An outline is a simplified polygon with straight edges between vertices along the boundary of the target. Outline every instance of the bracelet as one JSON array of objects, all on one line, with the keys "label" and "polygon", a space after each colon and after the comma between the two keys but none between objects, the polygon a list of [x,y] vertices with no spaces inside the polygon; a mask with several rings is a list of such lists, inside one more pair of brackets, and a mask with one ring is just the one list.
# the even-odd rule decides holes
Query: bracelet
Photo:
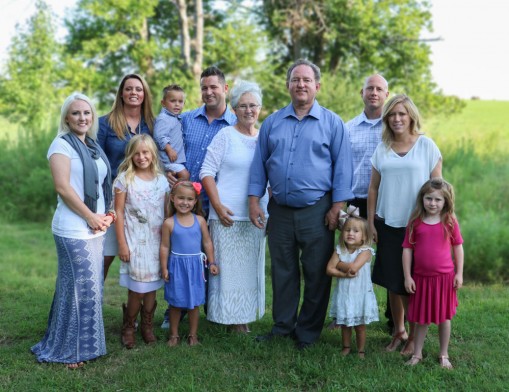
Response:
[{"label": "bracelet", "polygon": [[216,266],[217,265],[216,262],[209,262],[208,264],[209,268],[211,266]]},{"label": "bracelet", "polygon": [[115,223],[116,222],[117,216],[115,210],[109,210],[106,214],[106,216],[110,216],[112,219],[112,223]]}]

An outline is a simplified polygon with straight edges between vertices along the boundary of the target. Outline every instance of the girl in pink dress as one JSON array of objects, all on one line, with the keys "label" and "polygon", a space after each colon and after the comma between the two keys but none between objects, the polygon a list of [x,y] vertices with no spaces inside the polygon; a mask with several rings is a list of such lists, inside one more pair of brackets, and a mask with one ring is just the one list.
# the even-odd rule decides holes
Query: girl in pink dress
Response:
[{"label": "girl in pink dress", "polygon": [[405,288],[409,294],[408,313],[408,321],[416,323],[414,353],[410,360],[405,363],[411,366],[417,365],[422,359],[422,350],[429,324],[433,323],[438,325],[440,346],[439,362],[442,368],[453,369],[448,356],[448,349],[451,327],[451,319],[456,314],[457,300],[456,291],[463,285],[463,267],[464,255],[462,245],[463,241],[457,220],[454,213],[454,194],[452,186],[441,178],[432,178],[421,187],[416,202],[416,207],[410,218],[403,244],[403,265],[405,281]]}]

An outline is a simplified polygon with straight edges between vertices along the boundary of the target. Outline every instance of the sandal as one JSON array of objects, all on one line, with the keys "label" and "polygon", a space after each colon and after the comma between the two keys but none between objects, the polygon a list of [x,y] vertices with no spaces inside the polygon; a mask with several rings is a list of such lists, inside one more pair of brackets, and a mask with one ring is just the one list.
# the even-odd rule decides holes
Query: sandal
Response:
[{"label": "sandal", "polygon": [[365,359],[365,356],[366,352],[364,351],[358,351],[358,357],[361,359]]},{"label": "sandal", "polygon": [[189,346],[193,346],[200,345],[200,343],[196,335],[188,335],[187,341]]},{"label": "sandal", "polygon": [[346,356],[350,354],[351,348],[350,346],[343,346],[342,349],[341,354],[342,356]]},{"label": "sandal", "polygon": [[439,360],[440,365],[442,368],[450,370],[453,369],[453,366],[449,360],[449,357],[445,356],[439,356],[438,360]]},{"label": "sandal", "polygon": [[406,356],[412,355],[414,351],[414,347],[413,336],[409,336],[405,344],[400,352],[401,355]]},{"label": "sandal", "polygon": [[169,347],[173,347],[177,346],[180,342],[180,336],[176,335],[177,336],[170,336],[169,340],[168,340],[167,344]]},{"label": "sandal", "polygon": [[406,366],[414,366],[418,364],[422,361],[422,358],[415,355],[411,355],[413,356],[406,362],[405,363]]},{"label": "sandal", "polygon": [[404,337],[406,334],[406,330],[403,330],[393,335],[392,339],[389,345],[386,346],[385,349],[386,352],[393,352],[398,348],[400,344],[407,341],[409,337]]},{"label": "sandal", "polygon": [[85,364],[84,362],[78,362],[80,363],[75,363],[65,364],[66,368],[70,370],[75,370],[81,368],[82,368],[86,365]]}]

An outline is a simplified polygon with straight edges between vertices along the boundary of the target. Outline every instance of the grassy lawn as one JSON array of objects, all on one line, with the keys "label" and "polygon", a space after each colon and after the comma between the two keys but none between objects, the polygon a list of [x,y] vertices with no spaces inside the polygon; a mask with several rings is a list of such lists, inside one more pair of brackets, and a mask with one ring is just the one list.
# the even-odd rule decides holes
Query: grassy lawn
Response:
[{"label": "grassy lawn", "polygon": [[[172,350],[165,345],[166,332],[156,327],[158,343],[149,347],[140,342],[134,350],[124,350],[120,345],[121,303],[126,300],[126,291],[118,286],[118,260],[114,264],[105,287],[104,314],[108,355],[88,364],[82,370],[70,371],[58,364],[38,364],[29,350],[44,334],[55,283],[56,256],[49,224],[2,224],[0,231],[0,391],[147,391],[161,390],[184,391],[249,391],[378,390],[389,391],[424,390],[498,391],[507,390],[509,383],[507,368],[509,287],[502,285],[483,286],[468,284],[460,292],[458,314],[453,321],[450,356],[456,370],[448,371],[439,368],[437,361],[438,350],[437,327],[432,325],[425,347],[425,358],[421,365],[410,369],[403,366],[404,359],[397,353],[384,353],[383,348],[389,341],[381,307],[381,321],[368,326],[367,356],[363,362],[354,355],[340,357],[340,333],[325,330],[318,344],[303,352],[295,350],[292,342],[285,339],[259,344],[254,341],[255,334],[266,333],[271,327],[269,280],[267,288],[268,312],[263,319],[253,324],[251,334],[242,336],[229,333],[223,327],[209,323],[202,314],[199,331],[202,346],[191,348],[184,344]],[[155,325],[160,326],[165,309],[161,290]],[[384,305],[384,291],[377,289],[378,302]],[[181,329],[181,336],[187,331],[188,325],[184,322]]]}]

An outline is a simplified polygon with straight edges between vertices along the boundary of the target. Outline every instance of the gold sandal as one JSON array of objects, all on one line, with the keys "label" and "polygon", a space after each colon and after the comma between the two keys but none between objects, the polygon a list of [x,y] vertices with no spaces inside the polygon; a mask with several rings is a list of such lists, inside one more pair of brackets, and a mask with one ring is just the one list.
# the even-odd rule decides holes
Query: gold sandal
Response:
[{"label": "gold sandal", "polygon": [[189,346],[193,346],[200,345],[200,343],[196,335],[188,335],[187,341]]},{"label": "gold sandal", "polygon": [[422,358],[415,355],[411,355],[413,356],[406,362],[405,363],[406,366],[414,366],[418,364],[422,361]]},{"label": "gold sandal", "polygon": [[452,370],[453,368],[453,366],[449,360],[449,357],[445,356],[439,356],[438,361],[439,359],[440,366],[445,369]]},{"label": "gold sandal", "polygon": [[169,347],[173,347],[177,346],[180,342],[180,336],[176,335],[177,336],[170,336],[169,341],[168,339],[167,344]]}]

